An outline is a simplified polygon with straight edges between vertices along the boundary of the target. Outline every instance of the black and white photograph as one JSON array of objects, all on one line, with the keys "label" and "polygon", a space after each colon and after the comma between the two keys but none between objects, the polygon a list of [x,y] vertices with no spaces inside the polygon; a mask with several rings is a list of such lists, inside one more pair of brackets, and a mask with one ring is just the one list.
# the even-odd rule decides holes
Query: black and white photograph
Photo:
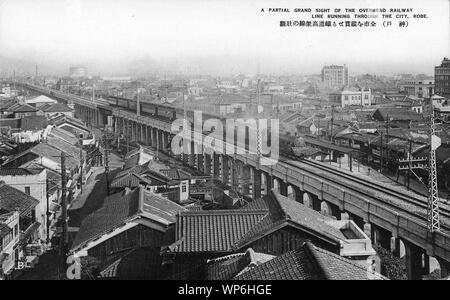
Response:
[{"label": "black and white photograph", "polygon": [[294,287],[304,280],[450,280],[450,0],[4,0],[0,0],[0,281],[34,280],[83,281],[151,280],[151,287],[175,296],[195,296],[199,298],[242,295],[281,296],[280,280]]}]

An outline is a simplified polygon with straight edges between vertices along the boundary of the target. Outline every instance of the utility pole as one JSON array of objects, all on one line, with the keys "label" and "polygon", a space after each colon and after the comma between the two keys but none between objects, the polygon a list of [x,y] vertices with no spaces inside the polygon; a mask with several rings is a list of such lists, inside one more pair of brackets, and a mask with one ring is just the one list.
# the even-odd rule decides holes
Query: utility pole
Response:
[{"label": "utility pole", "polygon": [[334,119],[334,105],[331,105],[331,121],[330,136],[330,140],[333,144],[333,135]]},{"label": "utility pole", "polygon": [[440,230],[439,202],[438,191],[437,178],[436,155],[436,150],[441,144],[441,139],[436,135],[435,122],[434,108],[432,99],[430,99],[431,112],[430,123],[431,128],[430,137],[430,143],[429,166],[429,184],[428,207],[428,229],[430,233],[433,233]]},{"label": "utility pole", "polygon": [[381,131],[381,135],[380,142],[381,140],[380,147],[380,173],[382,173],[383,169],[383,131]]},{"label": "utility pole", "polygon": [[137,116],[140,116],[140,106],[139,91],[139,82],[140,81],[136,80],[136,89],[137,87],[136,94],[137,106],[136,110],[137,112]]},{"label": "utility pole", "polygon": [[[259,163],[260,158],[261,160],[262,150],[262,139],[260,126],[259,117],[257,120],[257,127],[256,125],[257,131],[257,147],[256,151],[258,162]],[[260,79],[258,79],[257,84],[257,100],[256,111],[256,115],[258,115],[259,108],[260,104]],[[273,96],[272,94],[271,102],[273,102]]]},{"label": "utility pole", "polygon": [[65,163],[66,159],[64,152],[61,152],[61,176],[62,194],[61,198],[62,212],[62,233],[60,249],[61,264],[62,270],[65,273],[67,265],[66,266],[67,254],[68,233],[67,222],[67,204],[66,197],[67,189],[66,184],[67,186],[66,177],[66,167]]},{"label": "utility pole", "polygon": [[431,104],[430,119],[430,137],[429,141],[430,145],[430,151],[428,159],[428,167],[426,164],[427,157],[412,158],[409,154],[407,159],[398,161],[401,164],[409,164],[406,166],[399,165],[399,170],[407,170],[415,175],[421,183],[425,185],[422,180],[413,170],[416,169],[428,169],[428,175],[429,179],[428,184],[427,219],[428,231],[432,234],[432,238],[434,238],[434,233],[440,230],[439,196],[438,195],[437,170],[436,163],[436,150],[441,146],[441,139],[436,134],[434,115],[434,109],[432,100],[430,100]]},{"label": "utility pole", "polygon": [[104,144],[105,150],[104,148],[105,162],[105,168],[106,184],[107,194],[108,196],[110,192],[109,173],[110,169],[109,168],[109,150],[110,152],[109,146],[109,142],[108,144],[109,139],[108,134],[105,129],[104,136]]},{"label": "utility pole", "polygon": [[80,153],[79,151],[80,159],[80,192],[82,195],[83,191],[83,159],[83,155],[82,151],[83,147],[83,142],[82,135],[81,133],[79,137],[80,149]]},{"label": "utility pole", "polygon": [[50,222],[49,217],[50,219],[49,201],[49,183],[50,181],[47,177],[46,182],[46,242],[48,246],[50,242],[50,232],[49,234],[50,228]]}]

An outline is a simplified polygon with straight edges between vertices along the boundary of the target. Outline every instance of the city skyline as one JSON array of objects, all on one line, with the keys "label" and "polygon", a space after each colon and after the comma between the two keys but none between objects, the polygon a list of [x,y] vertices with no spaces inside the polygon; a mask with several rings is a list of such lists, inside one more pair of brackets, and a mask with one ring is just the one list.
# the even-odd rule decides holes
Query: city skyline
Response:
[{"label": "city skyline", "polygon": [[[201,0],[186,3],[174,0],[164,2],[158,1],[116,1],[112,2],[75,0],[71,1],[40,1],[36,3],[27,0],[0,2],[0,63],[5,73],[12,73],[9,61],[22,60],[28,72],[34,74],[34,66],[38,64],[42,73],[66,74],[69,66],[75,64],[86,65],[92,75],[123,75],[135,73],[228,75],[241,73],[250,74],[260,73],[281,75],[294,74],[318,74],[325,64],[349,65],[349,74],[364,74],[433,73],[434,66],[445,56],[449,55],[449,27],[440,26],[449,20],[448,0],[430,0],[425,7],[422,2],[397,0],[393,2],[379,1],[368,1],[364,4],[351,0],[340,2],[338,7],[412,7],[415,11],[429,14],[429,18],[425,20],[416,19],[408,28],[382,28],[358,30],[354,29],[306,30],[278,27],[279,20],[294,16],[282,13],[260,13],[261,8],[267,8],[276,5],[271,1],[246,1],[233,5],[227,5],[225,1],[206,2]],[[330,1],[302,1],[302,7],[334,7]],[[277,7],[292,7],[292,2],[278,1]]]}]

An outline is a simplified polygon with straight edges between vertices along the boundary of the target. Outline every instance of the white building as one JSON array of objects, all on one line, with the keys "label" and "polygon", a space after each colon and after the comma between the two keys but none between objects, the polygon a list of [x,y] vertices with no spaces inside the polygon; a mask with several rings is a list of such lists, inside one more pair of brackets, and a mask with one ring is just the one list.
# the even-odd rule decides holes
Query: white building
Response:
[{"label": "white building", "polygon": [[413,80],[407,81],[400,85],[400,91],[406,91],[407,95],[414,96],[420,98],[427,98],[431,97],[434,93],[434,88],[435,82],[434,78],[427,78],[429,79],[417,80]]},{"label": "white building", "polygon": [[57,101],[53,99],[43,95],[40,95],[40,96],[30,99],[26,100],[25,102],[30,105],[34,107],[38,108],[41,106],[48,104],[54,104],[58,103]]},{"label": "white building", "polygon": [[19,229],[19,214],[18,210],[13,212],[6,213],[4,214],[0,214],[0,280],[2,280],[2,274],[9,274],[14,268],[16,259],[15,250],[19,241],[20,236]]},{"label": "white building", "polygon": [[0,169],[0,181],[3,181],[7,184],[33,197],[39,201],[39,203],[35,208],[35,213],[36,221],[42,224],[38,230],[39,239],[45,241],[47,233],[46,227],[47,221],[46,215],[47,211],[47,173],[45,169],[34,169],[16,168],[14,169]]},{"label": "white building", "polygon": [[336,92],[329,94],[329,99],[331,103],[337,104],[342,107],[353,106],[370,106],[372,97],[371,93],[371,89],[367,88],[354,88],[350,89],[346,89]]}]

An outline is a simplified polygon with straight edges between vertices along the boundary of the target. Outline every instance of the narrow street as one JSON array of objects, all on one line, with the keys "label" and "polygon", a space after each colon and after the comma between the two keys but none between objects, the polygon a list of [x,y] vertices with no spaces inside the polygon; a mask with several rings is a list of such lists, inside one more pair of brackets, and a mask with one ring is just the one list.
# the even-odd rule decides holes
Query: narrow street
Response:
[{"label": "narrow street", "polygon": [[[68,210],[69,222],[68,221],[69,233],[69,244],[74,238],[81,223],[84,218],[102,206],[104,200],[107,195],[105,169],[104,167],[92,167],[92,173],[83,189],[83,192],[78,195],[71,204]],[[66,270],[61,270],[62,262],[59,253],[59,241],[55,240],[53,244],[53,248],[39,257],[39,261],[35,267],[31,269],[27,269],[16,272],[16,279],[23,280],[53,280],[64,279]],[[109,178],[111,179],[119,170],[123,166],[123,161],[117,154],[110,153],[109,157],[110,165],[110,170]]]}]

